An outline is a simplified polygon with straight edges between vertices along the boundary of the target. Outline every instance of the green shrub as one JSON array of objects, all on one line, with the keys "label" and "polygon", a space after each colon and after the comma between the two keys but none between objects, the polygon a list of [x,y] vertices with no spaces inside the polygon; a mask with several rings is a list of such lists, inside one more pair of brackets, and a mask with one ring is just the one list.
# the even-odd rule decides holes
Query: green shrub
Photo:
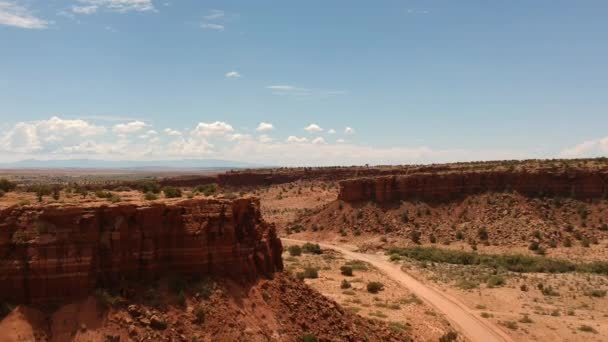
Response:
[{"label": "green shrub", "polygon": [[300,341],[303,342],[318,342],[318,340],[316,336],[312,334],[305,334],[301,336]]},{"label": "green shrub", "polygon": [[139,187],[142,193],[146,193],[151,192],[155,194],[156,194],[160,193],[161,189],[160,185],[157,181],[153,180],[148,180],[140,182]]},{"label": "green shrub", "polygon": [[318,278],[318,269],[313,267],[306,267],[303,272],[299,272],[295,275],[300,279],[314,279]]},{"label": "green shrub", "polygon": [[449,331],[440,337],[439,342],[452,342],[457,341],[458,337],[458,333],[454,331]]},{"label": "green shrub", "polygon": [[200,185],[195,188],[195,190],[201,193],[206,196],[210,196],[216,193],[217,191],[217,186],[214,182],[213,184],[210,184]]},{"label": "green shrub", "polygon": [[1,197],[5,196],[5,191],[0,189],[0,197]]},{"label": "green shrub", "polygon": [[384,289],[384,285],[382,283],[378,282],[369,282],[367,285],[367,291],[371,293],[375,294]]},{"label": "green shrub", "polygon": [[95,193],[96,197],[100,198],[107,199],[111,198],[112,194],[111,192],[99,190],[97,191],[95,191]]},{"label": "green shrub", "polygon": [[345,276],[353,276],[353,270],[351,266],[350,266],[345,265],[340,267],[341,274]]},{"label": "green shrub", "polygon": [[106,290],[104,289],[97,289],[95,292],[95,296],[100,304],[104,307],[107,308],[111,307],[117,304],[119,300],[119,298],[112,295]]},{"label": "green shrub", "polygon": [[540,247],[540,245],[538,241],[532,241],[529,246],[528,249],[533,251],[537,251]]},{"label": "green shrub", "polygon": [[291,256],[300,256],[302,252],[302,249],[297,245],[292,245],[288,247],[288,251]]},{"label": "green shrub", "polygon": [[464,235],[462,231],[457,231],[455,237],[458,240],[462,240],[464,239]]},{"label": "green shrub", "polygon": [[168,186],[166,188],[165,186],[162,190],[166,198],[177,198],[182,197],[182,190],[176,187]]},{"label": "green shrub", "polygon": [[112,194],[109,199],[112,203],[117,203],[121,201],[121,197],[120,196],[116,194]]},{"label": "green shrub", "polygon": [[393,248],[388,251],[389,254],[397,254],[414,260],[452,264],[469,265],[479,265],[497,269],[505,269],[509,271],[521,273],[561,273],[577,271],[602,274],[608,274],[608,263],[600,261],[586,264],[576,264],[566,260],[553,259],[540,256],[506,255],[479,254],[476,252],[471,252],[441,249],[434,247],[429,247],[415,246],[417,247],[399,248]]},{"label": "green shrub", "polygon": [[592,290],[587,292],[586,295],[592,297],[601,298],[606,296],[607,292],[606,290],[599,290],[595,289],[597,290]]},{"label": "green shrub", "polygon": [[157,200],[158,198],[158,196],[152,192],[146,192],[144,198],[145,196],[145,200],[151,201],[153,200]]},{"label": "green shrub", "polygon": [[312,254],[322,254],[322,251],[319,245],[318,244],[306,243],[303,245],[302,246],[302,251],[303,253]]},{"label": "green shrub", "polygon": [[421,234],[420,231],[414,230],[412,231],[411,231],[409,235],[411,240],[415,243],[417,244],[421,244],[420,243]]},{"label": "green shrub", "polygon": [[533,320],[529,318],[530,317],[526,314],[525,313],[521,319],[519,319],[519,321],[520,323],[529,324],[533,323]]},{"label": "green shrub", "polygon": [[4,178],[0,178],[0,190],[6,193],[7,192],[13,191],[16,187],[16,184]]},{"label": "green shrub", "polygon": [[577,329],[584,332],[588,332],[596,334],[597,332],[597,330],[590,326],[586,325],[582,325]]},{"label": "green shrub", "polygon": [[487,283],[488,287],[492,288],[497,287],[503,286],[506,283],[504,278],[498,275],[493,275],[488,278]]},{"label": "green shrub", "polygon": [[205,319],[205,311],[204,307],[200,306],[197,306],[194,310],[194,314],[196,319],[196,323],[200,324],[204,323]]},{"label": "green shrub", "polygon": [[479,228],[478,231],[478,235],[479,239],[485,241],[486,239],[487,241],[489,237],[488,232],[486,228]]},{"label": "green shrub", "polygon": [[350,282],[349,282],[345,279],[343,279],[340,286],[341,289],[346,289],[351,288],[351,286]]},{"label": "green shrub", "polygon": [[401,260],[401,256],[398,254],[391,254],[390,257],[390,261],[397,261]]},{"label": "green shrub", "polygon": [[550,286],[546,286],[541,289],[542,294],[546,296],[559,296],[559,293],[556,291]]}]

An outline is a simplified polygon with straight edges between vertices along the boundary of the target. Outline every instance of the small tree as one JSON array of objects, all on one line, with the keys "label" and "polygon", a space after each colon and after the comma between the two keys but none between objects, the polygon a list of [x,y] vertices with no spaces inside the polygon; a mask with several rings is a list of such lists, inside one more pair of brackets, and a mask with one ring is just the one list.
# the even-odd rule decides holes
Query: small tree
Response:
[{"label": "small tree", "polygon": [[479,239],[484,241],[487,240],[488,240],[489,236],[488,237],[488,232],[486,228],[483,227],[478,229],[478,235]]},{"label": "small tree", "polygon": [[301,247],[297,245],[293,245],[288,247],[288,251],[291,256],[300,256],[302,252]]},{"label": "small tree", "polygon": [[166,198],[177,198],[182,197],[182,190],[176,187],[168,186],[162,189],[163,193],[164,193]]},{"label": "small tree", "polygon": [[16,184],[4,178],[0,178],[0,190],[4,191],[5,193],[8,192],[12,191],[16,188]]},{"label": "small tree", "polygon": [[419,244],[420,244],[420,241],[421,235],[420,231],[414,230],[410,232],[410,238],[414,243]]},{"label": "small tree", "polygon": [[353,270],[351,266],[350,266],[345,265],[340,267],[341,274],[347,276],[353,276]]},{"label": "small tree", "polygon": [[303,253],[312,254],[322,254],[322,251],[319,244],[305,243],[306,244],[302,245],[302,251]]},{"label": "small tree", "polygon": [[371,293],[375,294],[384,289],[384,285],[382,283],[378,282],[369,282],[367,285],[367,291]]}]

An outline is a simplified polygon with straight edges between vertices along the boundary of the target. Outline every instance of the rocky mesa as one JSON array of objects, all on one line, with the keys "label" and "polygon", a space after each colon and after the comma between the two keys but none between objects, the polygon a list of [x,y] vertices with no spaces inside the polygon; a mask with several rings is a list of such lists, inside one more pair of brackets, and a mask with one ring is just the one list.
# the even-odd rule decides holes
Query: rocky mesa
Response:
[{"label": "rocky mesa", "polygon": [[271,275],[274,271],[282,270],[282,246],[273,226],[261,218],[258,199],[252,198],[241,198],[236,200],[214,199],[197,199],[144,205],[124,204],[89,207],[57,205],[41,206],[14,206],[0,211],[0,301],[41,305],[59,303],[85,296],[98,287],[119,287],[130,279],[152,279],[174,273],[186,275],[211,275],[226,276],[241,282],[251,281],[262,275]]},{"label": "rocky mesa", "polygon": [[608,170],[573,170],[568,172],[534,171],[519,171],[515,172],[501,171],[450,172],[442,173],[420,173],[408,175],[351,179],[340,182],[340,188],[339,199],[347,202],[372,201],[379,203],[389,203],[404,200],[414,200],[443,202],[486,192],[516,192],[526,196],[547,196],[568,197],[580,199],[602,198],[608,195]]}]

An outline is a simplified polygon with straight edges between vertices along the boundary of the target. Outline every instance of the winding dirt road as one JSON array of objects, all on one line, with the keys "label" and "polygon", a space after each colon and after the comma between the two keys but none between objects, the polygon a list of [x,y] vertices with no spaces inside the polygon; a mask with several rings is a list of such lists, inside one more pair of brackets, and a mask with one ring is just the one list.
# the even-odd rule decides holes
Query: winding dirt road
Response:
[{"label": "winding dirt road", "polygon": [[435,308],[445,316],[457,330],[469,340],[475,342],[512,341],[510,337],[499,328],[491,323],[486,321],[479,317],[457,299],[447,294],[441,292],[423,283],[402,271],[399,265],[390,262],[385,256],[369,254],[355,252],[344,247],[311,241],[307,241],[282,238],[283,242],[288,245],[293,244],[300,244],[308,242],[317,243],[322,247],[328,249],[332,249],[341,253],[348,259],[365,261],[372,265],[389,277],[405,286],[413,293],[425,302]]}]

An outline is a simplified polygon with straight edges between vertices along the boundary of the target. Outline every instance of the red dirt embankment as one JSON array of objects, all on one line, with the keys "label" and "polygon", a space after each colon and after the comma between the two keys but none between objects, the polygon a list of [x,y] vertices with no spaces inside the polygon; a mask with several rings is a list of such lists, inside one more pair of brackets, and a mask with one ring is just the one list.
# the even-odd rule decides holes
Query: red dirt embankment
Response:
[{"label": "red dirt embankment", "polygon": [[537,171],[529,172],[491,171],[473,172],[426,173],[403,176],[395,176],[353,179],[340,182],[340,188],[339,199],[348,202],[371,201],[382,203],[387,203],[405,200],[414,200],[443,202],[486,192],[505,192],[514,191],[526,196],[547,196],[568,197],[580,199],[602,198],[608,195],[608,171],[592,170],[574,170],[570,172]]},{"label": "red dirt embankment", "polygon": [[199,199],[170,203],[156,203],[149,206],[119,205],[93,207],[61,206],[14,206],[0,211],[0,302],[43,304],[59,303],[85,296],[98,287],[115,287],[129,279],[153,279],[169,274],[228,276],[239,281],[251,281],[262,275],[271,275],[274,271],[282,269],[282,245],[276,234],[274,226],[263,221],[260,215],[259,200],[252,198],[242,198],[235,200]]}]

